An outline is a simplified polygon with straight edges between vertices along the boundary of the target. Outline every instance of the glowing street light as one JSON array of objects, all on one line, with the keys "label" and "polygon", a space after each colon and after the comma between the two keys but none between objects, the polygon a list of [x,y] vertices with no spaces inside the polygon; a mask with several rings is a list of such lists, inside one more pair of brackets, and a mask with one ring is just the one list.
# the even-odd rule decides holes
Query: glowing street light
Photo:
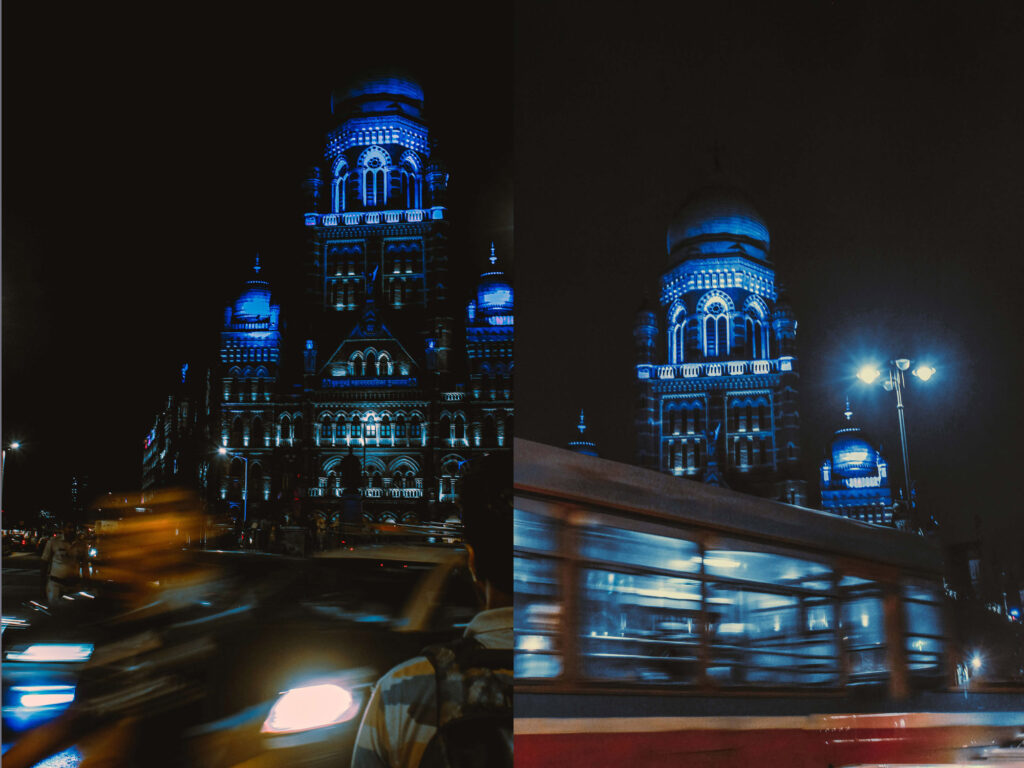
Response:
[{"label": "glowing street light", "polygon": [[970,661],[971,668],[976,672],[980,670],[982,666],[982,660],[979,654],[975,653]]},{"label": "glowing street light", "polygon": [[14,441],[9,444],[9,446],[0,450],[0,510],[2,507],[3,481],[7,452],[16,450],[20,448],[20,442]]},{"label": "glowing street light", "polygon": [[227,448],[223,447],[219,447],[217,452],[221,455],[239,459],[243,461],[244,472],[242,493],[243,505],[243,529],[247,521],[247,507],[248,485],[248,459],[244,455],[236,453],[229,452]]},{"label": "glowing street light", "polygon": [[880,372],[875,365],[869,364],[861,367],[856,374],[860,380],[867,384],[871,384],[881,375]]},{"label": "glowing street light", "polygon": [[[908,506],[908,511],[913,509],[907,440],[902,392],[906,385],[905,372],[911,368],[912,360],[905,358],[899,358],[888,361],[888,377],[881,383],[886,391],[895,391],[896,395],[904,473],[904,484],[905,502]],[[871,384],[882,375],[875,364],[866,364],[857,371],[857,377],[866,384]],[[912,372],[913,376],[927,382],[936,372],[935,368],[926,364],[920,364]]]}]

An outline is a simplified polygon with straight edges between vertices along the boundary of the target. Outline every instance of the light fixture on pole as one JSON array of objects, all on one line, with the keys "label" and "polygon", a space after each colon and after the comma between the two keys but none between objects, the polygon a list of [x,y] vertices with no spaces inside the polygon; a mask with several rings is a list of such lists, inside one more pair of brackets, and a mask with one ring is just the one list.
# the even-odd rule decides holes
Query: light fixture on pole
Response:
[{"label": "light fixture on pole", "polygon": [[[896,395],[904,474],[904,491],[908,512],[913,509],[911,490],[912,486],[910,478],[908,449],[902,392],[906,385],[905,372],[910,369],[912,361],[906,358],[898,358],[888,362],[888,377],[881,383],[886,391],[895,391]],[[869,364],[861,367],[857,372],[857,377],[866,384],[871,384],[883,375],[876,365]],[[934,367],[921,363],[911,371],[914,376],[927,382],[937,371]]]},{"label": "light fixture on pole", "polygon": [[217,452],[221,455],[230,456],[234,458],[240,459],[243,463],[244,472],[242,494],[243,506],[243,528],[247,520],[247,507],[248,485],[248,459],[244,455],[230,452],[224,447],[220,447]]},{"label": "light fixture on pole", "polygon": [[4,472],[6,461],[7,452],[16,450],[20,447],[20,443],[16,441],[10,443],[8,447],[0,449],[0,509],[2,509],[3,483]]}]

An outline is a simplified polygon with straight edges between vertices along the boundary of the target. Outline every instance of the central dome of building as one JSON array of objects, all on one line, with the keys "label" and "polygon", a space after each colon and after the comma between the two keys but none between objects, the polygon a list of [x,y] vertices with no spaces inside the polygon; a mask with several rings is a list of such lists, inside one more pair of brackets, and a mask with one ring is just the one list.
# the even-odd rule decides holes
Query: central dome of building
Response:
[{"label": "central dome of building", "polygon": [[673,218],[668,230],[667,241],[668,253],[672,262],[689,256],[688,249],[696,245],[702,253],[724,253],[741,249],[765,261],[770,245],[769,230],[764,220],[743,193],[733,188],[721,186],[710,186],[699,190],[686,201]]},{"label": "central dome of building", "polygon": [[417,117],[421,115],[424,99],[423,89],[415,80],[401,73],[390,71],[377,71],[368,73],[332,93],[332,111],[336,113],[348,110],[370,114],[390,111],[398,107],[403,111]]}]

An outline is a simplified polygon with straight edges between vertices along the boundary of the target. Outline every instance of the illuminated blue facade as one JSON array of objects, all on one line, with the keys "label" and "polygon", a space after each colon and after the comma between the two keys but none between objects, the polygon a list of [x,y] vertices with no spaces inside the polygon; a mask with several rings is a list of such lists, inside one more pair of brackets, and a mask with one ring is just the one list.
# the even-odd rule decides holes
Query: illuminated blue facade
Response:
[{"label": "illuminated blue facade", "polygon": [[[497,268],[492,246],[491,267],[480,279],[463,324],[455,299],[449,297],[448,215],[445,198],[449,174],[432,152],[420,85],[407,78],[390,75],[362,79],[332,94],[331,109],[338,124],[327,134],[322,162],[311,169],[304,184],[308,204],[303,219],[307,243],[305,267],[290,274],[301,282],[301,305],[277,308],[269,284],[255,275],[226,312],[221,337],[217,444],[248,459],[249,517],[302,523],[327,536],[352,508],[343,495],[341,463],[351,452],[364,468],[361,494],[363,517],[378,522],[412,522],[449,517],[461,464],[479,452],[511,447],[513,301],[511,284]],[[238,510],[245,463],[234,458],[213,489],[218,500]]]},{"label": "illuminated blue facade", "polygon": [[847,402],[844,423],[836,431],[827,455],[820,467],[820,484],[822,508],[833,513],[867,522],[888,525],[893,525],[893,499],[889,483],[888,466],[880,451],[874,448],[861,429],[853,423],[852,412]]},{"label": "illuminated blue facade", "polygon": [[684,204],[667,229],[668,269],[661,275],[658,305],[641,308],[634,327],[638,397],[636,417],[638,463],[649,468],[799,504],[806,502],[806,486],[799,478],[799,419],[796,397],[799,379],[795,342],[797,323],[790,306],[780,295],[771,258],[770,233],[762,217],[740,192],[722,186],[699,190]]}]

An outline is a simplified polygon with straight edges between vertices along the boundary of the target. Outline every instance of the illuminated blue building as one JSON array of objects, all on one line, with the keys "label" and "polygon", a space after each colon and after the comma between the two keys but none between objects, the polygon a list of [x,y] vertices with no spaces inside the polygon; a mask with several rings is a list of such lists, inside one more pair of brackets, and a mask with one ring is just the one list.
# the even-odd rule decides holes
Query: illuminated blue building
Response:
[{"label": "illuminated blue building", "polygon": [[[482,451],[510,448],[513,410],[512,392],[513,290],[493,254],[467,305],[450,294],[446,169],[433,154],[419,85],[405,77],[385,75],[365,78],[332,94],[331,109],[337,125],[327,134],[322,164],[313,167],[306,178],[305,259],[281,278],[299,280],[301,302],[277,304],[258,263],[224,317],[218,363],[214,369],[213,442],[248,461],[248,514],[251,519],[288,520],[330,531],[344,513],[341,461],[352,453],[363,467],[362,506],[364,517],[376,521],[416,521],[447,518],[461,464]],[[230,457],[208,488],[217,501],[238,511],[246,462]]]},{"label": "illuminated blue building", "polygon": [[634,329],[638,396],[636,418],[638,464],[661,471],[799,504],[806,501],[805,482],[799,479],[799,417],[796,399],[799,379],[795,342],[797,322],[787,302],[781,298],[771,257],[769,231],[762,217],[740,192],[722,186],[700,189],[682,207],[669,226],[667,239],[668,267],[661,277],[658,306],[641,308]]},{"label": "illuminated blue building", "polygon": [[822,508],[833,513],[867,522],[888,525],[893,525],[893,502],[891,489],[889,485],[888,466],[880,451],[874,448],[863,432],[852,420],[853,415],[847,402],[845,421],[836,431],[827,456],[820,466],[820,483]]}]

